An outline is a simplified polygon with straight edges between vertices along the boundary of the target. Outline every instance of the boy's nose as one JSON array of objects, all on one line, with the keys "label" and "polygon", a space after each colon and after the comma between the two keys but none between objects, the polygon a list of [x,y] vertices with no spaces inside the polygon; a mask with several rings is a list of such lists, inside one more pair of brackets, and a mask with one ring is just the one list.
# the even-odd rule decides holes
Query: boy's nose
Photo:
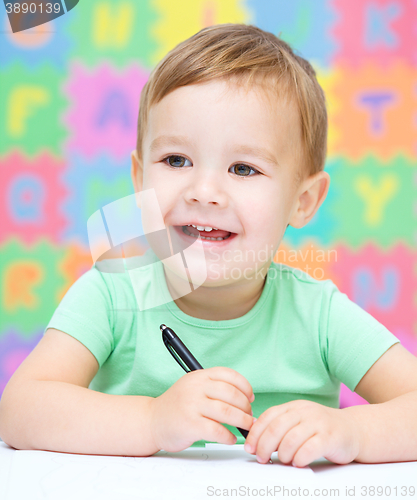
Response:
[{"label": "boy's nose", "polygon": [[222,187],[220,181],[214,179],[210,176],[205,175],[198,178],[194,178],[188,187],[186,193],[186,201],[193,203],[199,203],[203,205],[209,205],[211,204],[223,206],[227,206],[228,197],[224,187]]}]

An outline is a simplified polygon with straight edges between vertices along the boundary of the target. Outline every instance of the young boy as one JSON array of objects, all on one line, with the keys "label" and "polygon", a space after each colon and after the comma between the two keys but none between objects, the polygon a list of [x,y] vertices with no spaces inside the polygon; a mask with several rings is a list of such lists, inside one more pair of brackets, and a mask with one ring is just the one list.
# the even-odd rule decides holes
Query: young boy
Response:
[{"label": "young boy", "polygon": [[[103,273],[94,266],[71,287],[54,314],[40,342],[9,380],[0,404],[0,435],[7,444],[18,449],[39,449],[73,453],[147,456],[160,450],[179,451],[200,440],[230,444],[244,441],[235,427],[250,430],[244,448],[265,464],[276,449],[281,462],[303,467],[322,456],[336,463],[404,461],[417,460],[417,361],[386,328],[342,294],[330,280],[317,281],[306,274],[271,262],[288,224],[299,229],[310,221],[327,195],[330,175],[323,171],[326,151],[327,119],[324,96],[310,64],[278,38],[253,26],[227,24],[207,27],[173,49],[155,68],[141,94],[137,148],[132,154],[132,179],[137,193],[153,189],[172,243],[187,248],[201,237],[207,271],[206,281],[188,294],[180,294],[181,278],[160,262],[144,268],[134,290],[127,273]],[[162,322],[173,329],[205,368],[185,375],[162,343],[159,327]],[[339,410],[340,381],[373,404]],[[177,298],[157,307],[141,310],[135,307],[137,297],[156,292]]]}]

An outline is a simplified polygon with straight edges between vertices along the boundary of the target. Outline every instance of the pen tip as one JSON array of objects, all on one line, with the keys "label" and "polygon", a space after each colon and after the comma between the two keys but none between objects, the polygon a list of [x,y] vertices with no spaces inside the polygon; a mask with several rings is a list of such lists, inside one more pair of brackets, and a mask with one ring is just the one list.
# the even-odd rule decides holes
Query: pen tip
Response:
[{"label": "pen tip", "polygon": [[166,325],[165,324],[161,324],[160,327],[161,331],[162,330],[166,328]]}]

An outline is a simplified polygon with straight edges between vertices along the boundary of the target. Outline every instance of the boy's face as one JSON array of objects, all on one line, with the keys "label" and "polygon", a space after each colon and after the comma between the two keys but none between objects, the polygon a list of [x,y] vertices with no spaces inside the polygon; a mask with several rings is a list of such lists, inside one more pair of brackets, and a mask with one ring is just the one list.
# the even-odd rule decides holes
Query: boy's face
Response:
[{"label": "boy's face", "polygon": [[[221,79],[206,83],[178,88],[166,96],[150,110],[148,129],[143,141],[143,165],[139,164],[136,153],[132,159],[132,174],[136,191],[154,188],[165,223],[169,227],[171,237],[187,247],[196,240],[184,232],[183,226],[197,223],[231,232],[231,237],[221,241],[202,240],[208,271],[206,286],[224,284],[254,278],[255,273],[268,268],[289,223],[300,205],[300,184],[295,181],[296,171],[300,169],[301,134],[297,109],[294,104],[267,100],[260,89],[247,91]],[[189,232],[198,232],[195,228],[188,228]],[[214,235],[214,231],[200,235]]]}]

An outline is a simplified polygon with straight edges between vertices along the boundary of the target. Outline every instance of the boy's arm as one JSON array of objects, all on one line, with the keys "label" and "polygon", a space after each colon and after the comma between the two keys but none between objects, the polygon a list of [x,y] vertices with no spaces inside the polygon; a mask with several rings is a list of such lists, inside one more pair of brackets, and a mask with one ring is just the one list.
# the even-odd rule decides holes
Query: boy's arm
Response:
[{"label": "boy's arm", "polygon": [[105,394],[88,389],[89,384],[99,369],[97,360],[85,346],[69,335],[58,330],[48,329],[40,342],[15,372],[4,390],[0,403],[0,437],[9,445],[18,449],[38,449],[62,452],[88,454],[149,456],[159,451],[153,442],[150,430],[150,405],[154,398],[142,396],[126,396]]},{"label": "boy's arm", "polygon": [[395,344],[382,355],[367,372],[355,389],[362,396],[373,404],[337,409],[306,400],[296,400],[272,407],[263,412],[252,426],[245,443],[245,451],[256,454],[260,463],[266,463],[274,451],[278,451],[280,461],[302,467],[323,456],[336,463],[345,464],[354,461],[365,463],[417,461],[417,358],[410,353],[399,344]]},{"label": "boy's arm", "polygon": [[367,372],[356,387],[355,392],[372,404],[349,407],[342,410],[355,418],[362,437],[362,443],[360,451],[355,461],[365,463],[392,462],[417,460],[417,358],[398,343],[389,348]]}]

